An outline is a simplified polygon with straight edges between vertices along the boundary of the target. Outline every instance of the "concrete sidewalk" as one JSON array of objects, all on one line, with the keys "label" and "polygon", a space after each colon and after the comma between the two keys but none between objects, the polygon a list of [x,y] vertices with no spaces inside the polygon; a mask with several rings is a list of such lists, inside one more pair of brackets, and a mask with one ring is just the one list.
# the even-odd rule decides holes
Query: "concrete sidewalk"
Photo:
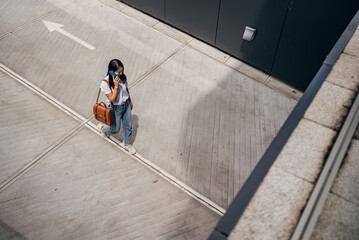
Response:
[{"label": "concrete sidewalk", "polygon": [[[75,112],[84,122],[91,119],[93,105],[97,95],[99,85],[107,70],[107,63],[114,58],[119,58],[124,62],[134,106],[133,117],[133,144],[139,155],[180,182],[183,189],[193,189],[201,199],[212,201],[220,208],[226,209],[297,102],[301,94],[259,71],[203,43],[119,2],[112,0],[91,1],[77,0],[49,1],[4,0],[0,7],[0,63],[21,76]],[[106,175],[107,181],[119,184],[130,180],[123,179],[117,175],[122,174],[117,157],[107,157],[90,151],[99,147],[111,146],[98,135],[94,135],[70,118],[66,120],[56,117],[57,111],[46,127],[42,117],[34,118],[29,126],[23,125],[23,120],[32,117],[31,112],[21,115],[27,109],[20,108],[17,117],[18,134],[10,135],[13,128],[11,119],[2,120],[1,149],[10,155],[0,162],[7,170],[2,172],[1,181],[6,182],[24,166],[62,139],[66,141],[60,160],[44,157],[52,166],[48,169],[43,166],[41,157],[37,166],[9,184],[8,188],[0,194],[0,199],[7,191],[13,198],[5,196],[3,207],[10,210],[0,217],[5,229],[18,228],[32,236],[47,237],[26,232],[28,222],[21,222],[22,214],[13,209],[20,202],[25,210],[32,209],[34,202],[40,201],[33,194],[37,193],[43,202],[50,201],[49,208],[61,207],[56,211],[64,211],[67,207],[61,204],[63,197],[72,205],[71,196],[78,196],[77,205],[91,196],[81,192],[79,197],[76,187],[66,190],[61,198],[47,198],[41,193],[60,188],[51,186],[71,184],[73,180],[52,177],[87,167],[87,163],[71,164],[72,161],[90,158],[95,167],[90,172],[99,178],[91,178],[87,173],[80,178],[87,187],[107,185],[100,180]],[[149,199],[162,204],[160,211],[170,211],[171,201],[163,203],[155,196],[164,197],[164,192],[179,191],[170,185],[166,191],[149,193],[143,187],[136,190],[116,189],[119,191],[135,191],[120,201],[144,200],[136,197],[137,190],[149,194]],[[28,185],[26,194],[33,196],[31,201],[17,196],[28,178],[31,183],[45,181],[43,188],[33,189]],[[218,219],[218,215],[212,215],[205,210],[210,217],[197,214],[210,222],[202,224],[206,230],[198,230],[200,239],[209,228],[215,226],[211,219]],[[148,181],[147,177],[141,178],[147,170],[140,167],[132,175],[131,181]],[[63,25],[62,30],[50,32],[44,24],[43,20]],[[57,221],[46,218],[36,206],[27,217],[38,214],[39,222],[44,217],[49,224]],[[40,129],[47,129],[47,135],[36,138],[32,146],[27,144]],[[64,221],[64,231],[70,234],[73,226],[71,217]],[[192,199],[190,208],[178,208],[179,212],[195,208],[202,209],[202,205]],[[111,200],[111,187],[98,190]],[[127,209],[136,212],[135,207],[146,208],[142,205],[125,205]],[[56,161],[64,165],[65,171],[56,169]],[[5,76],[1,80],[3,86],[12,81]],[[93,46],[92,50],[81,44],[79,39]],[[22,94],[14,92],[5,99],[10,99]],[[41,226],[32,226],[37,233],[41,235]],[[159,234],[160,230],[144,228],[154,234]],[[6,143],[12,139],[14,152]],[[175,221],[178,230],[183,228],[180,221]],[[80,211],[66,212],[74,217]],[[46,104],[36,109],[47,109]],[[199,221],[196,214],[191,220]],[[20,104],[24,101],[16,98],[16,102]],[[99,211],[95,208],[86,211]],[[79,144],[85,140],[88,144]],[[26,146],[23,150],[17,146]],[[121,140],[121,133],[116,138]],[[6,221],[12,217],[11,223]]]},{"label": "concrete sidewalk", "polygon": [[[102,138],[87,125],[66,114],[12,78],[0,71],[0,86],[3,90],[0,96],[2,114],[0,120],[1,124],[0,207],[0,239],[130,239],[134,238],[147,239],[204,239],[208,237],[220,216],[133,159],[122,150]],[[18,106],[15,112],[13,105]]]}]

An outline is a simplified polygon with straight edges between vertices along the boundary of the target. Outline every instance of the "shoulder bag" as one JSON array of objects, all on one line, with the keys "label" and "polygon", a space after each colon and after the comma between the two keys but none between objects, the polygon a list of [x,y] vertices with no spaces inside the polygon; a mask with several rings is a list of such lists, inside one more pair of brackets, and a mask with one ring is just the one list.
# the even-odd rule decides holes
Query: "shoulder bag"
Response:
[{"label": "shoulder bag", "polygon": [[[104,102],[102,102],[98,103],[99,96],[100,94],[101,89],[100,87],[98,94],[96,102],[93,106],[93,113],[95,117],[95,119],[109,126],[113,125],[115,122],[114,112],[112,108],[107,108]],[[104,80],[103,81],[107,82],[108,85],[112,93],[112,91],[111,87],[108,81]],[[112,107],[112,102],[111,105]]]}]

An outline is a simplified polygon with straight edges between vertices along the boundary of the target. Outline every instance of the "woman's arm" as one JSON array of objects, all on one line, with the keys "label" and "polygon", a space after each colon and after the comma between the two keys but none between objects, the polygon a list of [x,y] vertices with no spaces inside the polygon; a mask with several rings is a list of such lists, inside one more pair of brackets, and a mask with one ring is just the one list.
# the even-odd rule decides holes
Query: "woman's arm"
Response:
[{"label": "woman's arm", "polygon": [[114,80],[114,91],[108,94],[106,94],[107,97],[112,103],[115,102],[117,97],[118,91],[119,82],[120,78],[117,76]]},{"label": "woman's arm", "polygon": [[130,96],[129,89],[126,87],[127,92],[129,96],[129,99],[131,110],[133,109],[133,104]]}]

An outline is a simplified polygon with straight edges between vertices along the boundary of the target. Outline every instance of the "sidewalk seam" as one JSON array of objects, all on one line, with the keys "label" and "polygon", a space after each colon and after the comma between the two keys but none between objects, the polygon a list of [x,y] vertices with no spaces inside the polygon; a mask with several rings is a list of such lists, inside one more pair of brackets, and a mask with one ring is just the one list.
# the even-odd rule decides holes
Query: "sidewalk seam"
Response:
[{"label": "sidewalk seam", "polygon": [[[30,167],[33,166],[45,156],[57,149],[57,148],[77,134],[84,126],[91,130],[100,136],[95,124],[89,121],[93,120],[93,116],[85,118],[73,110],[50,95],[10,69],[0,63],[0,70],[14,79],[24,86],[43,98],[63,112],[64,112],[72,117],[76,120],[81,122],[81,125],[66,135],[59,141],[52,145],[37,158],[29,163],[16,174],[16,176],[7,181],[3,184],[0,185],[0,192],[9,186],[21,176],[31,169]],[[138,152],[136,155],[132,155],[123,148],[118,140],[114,138],[106,138],[106,140],[121,150],[126,154],[168,182],[181,190],[188,195],[219,215],[223,216],[226,210],[221,207],[206,197],[179,180],[161,168],[142,156]],[[186,46],[186,44],[178,49],[178,51]],[[150,72],[147,73],[140,80],[149,74]],[[174,52],[169,58],[175,54]]]},{"label": "sidewalk seam", "polygon": [[37,22],[42,20],[42,19],[52,15],[53,14],[63,10],[73,4],[75,0],[73,0],[67,4],[64,5],[44,14],[27,22],[8,31],[0,35],[0,40],[1,40],[12,34],[17,32],[28,27]]},{"label": "sidewalk seam", "polygon": [[163,60],[162,61],[158,63],[146,72],[131,84],[129,85],[129,89],[130,89],[134,87],[138,84],[145,80],[146,77],[156,70],[163,64],[168,60],[175,56],[178,52],[182,51],[184,48],[188,46],[188,44],[183,44],[172,53]]},{"label": "sidewalk seam", "polygon": [[9,187],[14,183],[22,176],[28,172],[33,168],[43,159],[52,153],[77,134],[77,133],[81,131],[84,126],[85,126],[86,122],[84,122],[79,125],[74,129],[67,133],[62,137],[41,153],[35,158],[29,162],[23,167],[14,174],[5,180],[0,186],[0,193],[7,189]]},{"label": "sidewalk seam", "polygon": [[331,194],[332,194],[337,197],[343,200],[344,201],[354,205],[359,208],[359,204],[352,201],[344,197],[338,193],[334,192],[331,188],[330,193]]}]

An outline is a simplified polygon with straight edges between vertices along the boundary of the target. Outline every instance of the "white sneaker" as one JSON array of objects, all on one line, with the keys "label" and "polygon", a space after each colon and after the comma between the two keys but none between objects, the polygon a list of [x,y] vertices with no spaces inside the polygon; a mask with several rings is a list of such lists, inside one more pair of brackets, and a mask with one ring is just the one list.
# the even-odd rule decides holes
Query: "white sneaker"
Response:
[{"label": "white sneaker", "polygon": [[99,131],[101,134],[101,136],[107,138],[108,136],[104,131],[103,133],[103,129],[104,125],[100,124],[98,124],[97,127]]},{"label": "white sneaker", "polygon": [[132,155],[133,155],[137,152],[136,151],[130,143],[129,145],[125,145],[125,149]]}]

